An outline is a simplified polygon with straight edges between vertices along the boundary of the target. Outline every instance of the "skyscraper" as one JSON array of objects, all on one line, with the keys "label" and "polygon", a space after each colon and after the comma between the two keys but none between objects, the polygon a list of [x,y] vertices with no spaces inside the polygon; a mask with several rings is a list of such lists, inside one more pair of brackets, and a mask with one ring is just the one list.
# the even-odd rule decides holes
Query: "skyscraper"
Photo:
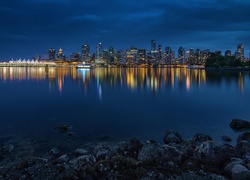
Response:
[{"label": "skyscraper", "polygon": [[101,42],[97,44],[96,49],[96,53],[95,62],[98,63],[102,63],[103,57],[103,53],[102,55],[103,51],[103,46]]},{"label": "skyscraper", "polygon": [[49,60],[53,60],[53,62],[56,58],[56,50],[53,48],[51,48],[48,50]]},{"label": "skyscraper", "polygon": [[244,48],[243,44],[239,44],[237,47],[236,57],[240,59],[240,60],[244,60]]},{"label": "skyscraper", "polygon": [[90,62],[90,49],[89,45],[85,44],[82,46],[81,58],[83,62]]},{"label": "skyscraper", "polygon": [[184,64],[185,51],[183,47],[179,47],[178,52],[178,58],[181,63]]},{"label": "skyscraper", "polygon": [[138,59],[139,63],[145,64],[146,62],[146,50],[144,48],[140,48],[138,51]]},{"label": "skyscraper", "polygon": [[156,51],[156,40],[151,40],[151,51],[154,51],[152,52]]}]

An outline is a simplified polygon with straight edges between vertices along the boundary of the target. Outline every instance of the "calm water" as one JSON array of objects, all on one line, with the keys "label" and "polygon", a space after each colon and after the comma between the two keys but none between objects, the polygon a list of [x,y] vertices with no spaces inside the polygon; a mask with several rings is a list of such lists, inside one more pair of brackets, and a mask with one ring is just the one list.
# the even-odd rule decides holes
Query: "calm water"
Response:
[{"label": "calm water", "polygon": [[0,136],[12,135],[20,138],[36,138],[45,137],[51,140],[63,136],[53,128],[62,123],[72,126],[71,131],[75,133],[77,138],[87,141],[95,140],[97,136],[108,134],[114,141],[127,140],[134,136],[144,139],[156,139],[162,142],[162,138],[166,129],[173,129],[180,132],[184,139],[189,139],[197,132],[209,133],[215,140],[220,140],[222,135],[228,135],[233,138],[234,143],[238,134],[230,129],[229,124],[232,118],[239,118],[250,120],[250,76],[249,71],[211,71],[180,68],[139,69],[101,68],[90,70],[78,70],[74,68],[7,68],[0,68]]}]

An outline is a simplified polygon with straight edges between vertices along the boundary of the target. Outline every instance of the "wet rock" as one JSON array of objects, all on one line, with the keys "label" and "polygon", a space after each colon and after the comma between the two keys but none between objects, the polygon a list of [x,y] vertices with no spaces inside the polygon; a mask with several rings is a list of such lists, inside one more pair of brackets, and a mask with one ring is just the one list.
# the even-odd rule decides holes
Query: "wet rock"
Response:
[{"label": "wet rock", "polygon": [[183,140],[181,136],[178,132],[172,130],[168,130],[165,134],[163,140],[165,144],[174,143],[178,144],[182,142],[183,142]]},{"label": "wet rock", "polygon": [[230,127],[234,130],[243,130],[250,129],[250,122],[245,120],[239,119],[233,119],[230,124]]},{"label": "wet rock", "polygon": [[227,154],[227,146],[224,145],[214,141],[204,141],[197,145],[194,151],[194,157],[202,163],[211,165],[218,166],[222,165],[230,160],[231,157]]},{"label": "wet rock", "polygon": [[128,143],[124,141],[120,142],[114,147],[114,149],[118,154],[120,154],[126,156],[128,153]]},{"label": "wet rock", "polygon": [[209,141],[213,139],[208,135],[200,133],[198,133],[194,135],[191,141],[193,145],[194,144],[195,145],[201,143],[205,141]]},{"label": "wet rock", "polygon": [[3,154],[7,154],[11,153],[14,149],[14,145],[10,144],[6,144],[8,145],[4,145],[1,149],[1,151]]},{"label": "wet rock", "polygon": [[250,179],[250,172],[247,168],[240,164],[236,164],[232,169],[232,174],[231,176],[233,180],[245,180]]},{"label": "wet rock", "polygon": [[49,152],[50,154],[55,155],[59,154],[59,152],[60,152],[58,148],[52,148]]},{"label": "wet rock", "polygon": [[135,137],[135,138],[130,139],[128,145],[128,152],[131,157],[136,158],[137,158],[139,151],[142,147],[143,145],[140,140],[141,139],[139,139]]},{"label": "wet rock", "polygon": [[71,126],[64,124],[60,124],[62,125],[59,125],[56,127],[55,128],[56,131],[61,132],[63,133],[69,131],[67,130],[71,129]]},{"label": "wet rock", "polygon": [[221,137],[223,141],[227,142],[231,142],[233,140],[228,136],[223,136]]},{"label": "wet rock", "polygon": [[249,142],[250,144],[250,132],[245,132],[241,134],[237,137],[237,143],[238,143],[243,140]]},{"label": "wet rock", "polygon": [[243,165],[244,163],[244,161],[242,159],[238,158],[232,158],[231,162],[227,164],[225,168],[224,169],[225,173],[229,176],[231,177],[232,173],[232,171],[233,167],[237,164]]},{"label": "wet rock", "polygon": [[57,162],[58,163],[64,163],[68,161],[69,159],[68,155],[65,154],[61,156],[56,160]]},{"label": "wet rock", "polygon": [[237,137],[237,143],[236,147],[240,152],[242,155],[249,154],[250,154],[250,132],[245,132],[241,134]]},{"label": "wet rock", "polygon": [[167,149],[168,148],[164,148],[156,144],[145,144],[141,149],[139,152],[138,156],[138,160],[141,161],[148,161],[163,160],[167,160],[169,159],[169,155],[170,155]]},{"label": "wet rock", "polygon": [[95,156],[97,160],[97,161],[107,159],[109,157],[109,153],[111,149],[107,143],[102,143],[98,144],[97,146],[95,146],[93,151]]},{"label": "wet rock", "polygon": [[94,167],[94,166],[96,162],[96,158],[92,155],[85,155],[81,156],[77,158],[70,161],[70,162],[75,170],[81,170],[79,169],[83,170],[89,167],[90,166]]},{"label": "wet rock", "polygon": [[84,149],[79,148],[75,150],[75,154],[78,155],[84,155],[88,154],[88,151]]}]

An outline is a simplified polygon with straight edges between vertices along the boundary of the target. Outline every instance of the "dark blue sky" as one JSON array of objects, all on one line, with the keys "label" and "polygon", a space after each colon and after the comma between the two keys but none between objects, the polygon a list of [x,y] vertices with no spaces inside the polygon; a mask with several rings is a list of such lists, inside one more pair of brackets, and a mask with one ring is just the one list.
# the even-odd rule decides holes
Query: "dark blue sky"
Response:
[{"label": "dark blue sky", "polygon": [[68,56],[73,52],[80,52],[81,46],[86,43],[90,45],[91,52],[95,52],[95,47],[98,42],[102,42],[105,49],[112,46],[118,49],[125,49],[133,45],[139,48],[143,47],[150,50],[150,43],[151,39],[156,39],[157,43],[163,46],[171,46],[176,52],[179,46],[183,46],[187,51],[190,48],[210,49],[211,51],[220,50],[224,51],[228,49],[234,52],[238,43],[243,43],[245,48],[245,56],[249,57],[250,43],[250,0],[139,0],[110,0],[106,1],[100,0],[1,0],[0,11],[0,61],[7,60],[11,58],[30,58],[38,54],[42,54],[52,47],[58,50],[61,46],[64,53]]}]

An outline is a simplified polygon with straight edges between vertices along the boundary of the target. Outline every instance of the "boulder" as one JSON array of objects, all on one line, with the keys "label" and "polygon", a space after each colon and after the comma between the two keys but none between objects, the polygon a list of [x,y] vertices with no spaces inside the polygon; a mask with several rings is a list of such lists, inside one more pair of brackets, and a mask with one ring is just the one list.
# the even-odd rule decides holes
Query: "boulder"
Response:
[{"label": "boulder", "polygon": [[128,145],[128,152],[131,157],[136,158],[137,158],[139,151],[143,146],[143,145],[140,140],[141,139],[139,139],[135,137],[135,138],[130,139]]},{"label": "boulder", "polygon": [[84,155],[82,156],[81,156],[77,158],[70,161],[70,163],[74,166],[72,167],[76,170],[84,170],[90,166],[90,167],[94,167],[94,166],[96,162],[96,158],[94,156],[90,155]]},{"label": "boulder", "polygon": [[192,144],[194,145],[199,144],[205,141],[209,141],[213,139],[208,135],[200,133],[198,133],[194,135],[191,141]]},{"label": "boulder", "polygon": [[231,178],[234,180],[245,180],[250,179],[250,171],[244,166],[240,164],[236,164],[232,169],[232,173]]},{"label": "boulder", "polygon": [[178,144],[183,142],[183,138],[181,136],[178,132],[171,130],[167,130],[165,134],[163,140],[165,144],[174,143]]},{"label": "boulder", "polygon": [[196,145],[195,149],[193,153],[195,158],[201,162],[205,164],[217,166],[223,165],[230,160],[231,156],[227,151],[231,151],[228,146],[226,146],[223,144],[213,141],[204,141],[197,145]]},{"label": "boulder", "polygon": [[236,147],[240,152],[242,155],[249,154],[250,152],[250,132],[245,132],[241,134],[237,137],[237,142]]},{"label": "boulder", "polygon": [[227,142],[231,142],[232,140],[229,136],[225,136],[225,135],[221,137],[223,141]]},{"label": "boulder", "polygon": [[95,156],[97,160],[97,161],[107,159],[109,157],[109,153],[111,149],[108,144],[104,142],[105,143],[99,143],[99,144],[95,146],[93,151]]},{"label": "boulder", "polygon": [[234,130],[239,130],[237,131],[241,130],[245,130],[250,129],[250,122],[245,120],[239,119],[233,119],[230,124],[230,127]]}]

